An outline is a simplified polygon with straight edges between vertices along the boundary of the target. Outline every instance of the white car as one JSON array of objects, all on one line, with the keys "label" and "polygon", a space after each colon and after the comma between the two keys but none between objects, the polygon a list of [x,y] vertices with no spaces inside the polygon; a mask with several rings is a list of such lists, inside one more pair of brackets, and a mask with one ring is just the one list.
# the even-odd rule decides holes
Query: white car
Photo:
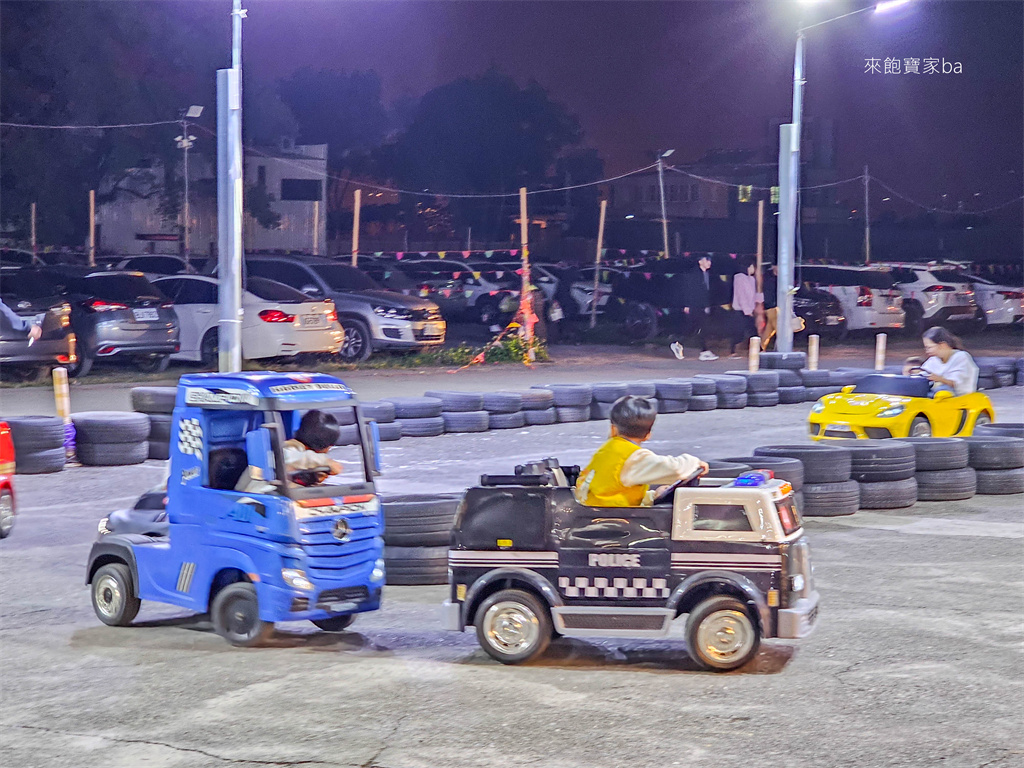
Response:
[{"label": "white car", "polygon": [[[296,289],[265,278],[249,277],[242,294],[243,321],[241,330],[242,354],[243,359],[258,359],[309,353],[337,354],[345,337],[331,300],[312,300]],[[156,279],[153,284],[173,300],[180,328],[180,351],[172,358],[202,362],[208,365],[215,363],[218,355],[218,327],[219,315],[217,278],[203,276],[182,275]]]},{"label": "white car", "polygon": [[903,308],[906,313],[905,326],[908,332],[916,334],[933,325],[973,321],[978,316],[978,306],[975,300],[973,288],[969,282],[952,282],[945,279],[949,270],[935,269],[931,265],[879,263],[877,268],[889,271],[903,295]]},{"label": "white car", "polygon": [[827,291],[838,298],[846,318],[847,330],[878,329],[899,329],[904,327],[906,316],[903,307],[903,299],[898,286],[890,273],[868,267],[807,265],[798,268],[796,280],[811,287]]},{"label": "white car", "polygon": [[980,277],[952,268],[947,268],[932,272],[946,283],[966,283],[973,287],[975,301],[986,326],[1005,325],[1020,323],[1024,320],[1024,288],[1001,285]]}]

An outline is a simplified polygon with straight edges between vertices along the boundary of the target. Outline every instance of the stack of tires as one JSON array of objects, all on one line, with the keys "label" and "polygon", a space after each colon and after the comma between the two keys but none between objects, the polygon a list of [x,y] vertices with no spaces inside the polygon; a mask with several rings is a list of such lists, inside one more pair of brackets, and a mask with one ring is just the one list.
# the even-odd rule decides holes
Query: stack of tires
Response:
[{"label": "stack of tires", "polygon": [[149,457],[150,445],[150,422],[148,414],[131,412],[99,412],[73,413],[72,418],[76,432],[76,455],[81,464],[89,466],[122,466],[142,463]]},{"label": "stack of tires", "polygon": [[708,460],[709,469],[705,477],[714,478],[736,478],[745,473],[751,471],[751,466],[747,464],[728,460]]},{"label": "stack of tires", "polygon": [[693,384],[692,379],[684,378],[673,378],[651,382],[655,387],[659,413],[685,413],[689,408],[690,400],[693,394]]},{"label": "stack of tires", "polygon": [[813,370],[803,369],[799,372],[802,383],[805,388],[805,401],[810,402],[815,402],[825,395],[831,394],[841,391],[841,385],[832,385],[831,380],[832,371],[826,370]]},{"label": "stack of tires", "polygon": [[978,389],[992,389],[1013,386],[1017,383],[1018,359],[1009,357],[981,357],[974,359],[979,369]]},{"label": "stack of tires", "polygon": [[443,390],[433,390],[424,393],[425,397],[437,399],[442,403],[442,409],[441,416],[445,433],[461,433],[484,432],[489,429],[489,414],[484,408],[483,395],[478,393]]},{"label": "stack of tires", "polygon": [[802,490],[805,482],[805,475],[803,463],[798,459],[779,456],[749,456],[745,457],[727,457],[721,461],[750,466],[752,470],[771,470],[776,478],[790,483],[793,489],[798,509],[802,512],[804,507]]},{"label": "stack of tires", "polygon": [[860,509],[892,509],[909,507],[916,503],[918,496],[917,482],[915,478],[916,466],[916,453],[913,445],[896,440],[850,440],[843,446],[852,452],[851,478],[860,485]]},{"label": "stack of tires", "polygon": [[802,488],[803,506],[800,510],[803,515],[814,517],[848,515],[857,512],[860,502],[860,489],[858,483],[851,479],[852,467],[852,455],[849,449],[837,446],[814,444],[810,445],[761,446],[754,451],[755,457],[780,457],[798,459],[803,464],[804,480]]},{"label": "stack of tires", "polygon": [[400,439],[402,435],[401,425],[396,420],[396,414],[394,404],[386,401],[370,401],[359,404],[364,420],[377,422],[380,441],[395,441]]},{"label": "stack of tires", "polygon": [[1017,358],[1015,366],[1015,384],[1018,386],[1024,386],[1024,358]]},{"label": "stack of tires", "polygon": [[748,405],[747,382],[745,378],[741,376],[717,374],[699,374],[694,379],[705,379],[715,383],[716,407],[720,409],[739,409],[744,408]]},{"label": "stack of tires", "polygon": [[590,420],[590,406],[593,399],[593,393],[590,385],[582,384],[551,384],[534,387],[547,390],[552,393],[557,422],[562,423],[584,422]]},{"label": "stack of tires", "polygon": [[396,421],[400,426],[401,437],[425,437],[443,435],[445,431],[445,422],[442,416],[443,404],[440,399],[427,397],[397,397],[384,399],[394,406]]},{"label": "stack of tires", "polygon": [[550,390],[541,388],[532,389],[518,392],[522,402],[522,411],[526,426],[545,425],[557,423],[557,414],[554,401],[554,395]]},{"label": "stack of tires", "polygon": [[760,352],[759,362],[760,368],[767,370],[788,370],[799,371],[805,368],[807,361],[806,353],[802,352]]},{"label": "stack of tires", "polygon": [[779,404],[793,404],[805,402],[807,396],[806,388],[800,375],[799,371],[790,369],[776,369],[775,371],[779,378],[778,394],[779,398]]},{"label": "stack of tires", "polygon": [[968,446],[969,457],[968,465],[975,470],[977,493],[987,495],[1020,494],[1024,492],[1024,438],[1005,436],[976,435],[963,439]]},{"label": "stack of tires", "polygon": [[447,583],[448,553],[450,533],[461,494],[440,494],[436,495],[418,495],[384,496],[381,501],[385,520],[384,551],[387,585],[438,585]]},{"label": "stack of tires", "polygon": [[56,417],[31,415],[19,417],[7,417],[3,419],[9,425],[15,452],[15,473],[20,474],[40,474],[61,471],[65,464],[65,449],[64,444],[65,426],[61,418]]},{"label": "stack of tires", "polygon": [[747,406],[752,407],[770,407],[778,405],[780,401],[779,393],[780,379],[779,373],[774,370],[760,370],[755,372],[743,371],[727,371],[725,375],[734,375],[744,378],[746,382]]},{"label": "stack of tires", "polygon": [[916,470],[915,477],[918,487],[918,501],[944,501],[968,499],[976,494],[976,474],[974,469],[969,466],[969,452],[968,445],[964,440],[956,438],[941,438],[922,437],[918,438],[905,438],[900,441],[912,445],[916,456]]},{"label": "stack of tires", "polygon": [[130,393],[133,411],[147,415],[150,425],[150,431],[148,437],[148,459],[169,460],[169,451],[172,417],[177,391],[175,387],[133,387]]},{"label": "stack of tires", "polygon": [[691,387],[691,396],[688,403],[688,411],[708,411],[717,409],[718,405],[717,390],[717,383],[711,379],[698,376],[690,379]]},{"label": "stack of tires", "polygon": [[[516,392],[499,391],[483,394],[483,409],[489,414],[489,429],[501,429],[520,428],[526,426],[527,422],[526,415],[524,411],[524,397],[522,393]],[[552,421],[555,416],[552,412]],[[539,402],[544,402],[542,397]]]},{"label": "stack of tires", "polygon": [[592,401],[590,407],[590,419],[595,420],[609,419],[611,408],[615,401],[629,393],[625,382],[606,382],[591,385],[592,395]]},{"label": "stack of tires", "polygon": [[1024,438],[1024,423],[997,422],[978,426],[973,430],[973,435],[996,436],[1007,436]]}]

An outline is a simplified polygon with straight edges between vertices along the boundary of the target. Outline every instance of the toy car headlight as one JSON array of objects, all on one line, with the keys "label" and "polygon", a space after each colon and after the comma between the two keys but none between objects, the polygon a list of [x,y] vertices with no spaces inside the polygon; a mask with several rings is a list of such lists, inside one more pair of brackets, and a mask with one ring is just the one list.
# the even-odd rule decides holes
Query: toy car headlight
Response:
[{"label": "toy car headlight", "polygon": [[308,578],[303,570],[291,568],[283,568],[281,572],[282,578],[287,585],[293,588],[312,591],[315,587]]},{"label": "toy car headlight", "polygon": [[878,417],[886,418],[897,416],[904,412],[905,406],[901,404],[897,404],[889,407],[879,412]]},{"label": "toy car headlight", "polygon": [[817,401],[812,407],[811,411],[814,413],[819,413],[823,412],[825,408],[825,404],[821,401]]},{"label": "toy car headlight", "polygon": [[382,559],[377,559],[375,562],[373,571],[371,572],[370,579],[372,581],[379,581],[383,580],[385,573],[385,561]]}]

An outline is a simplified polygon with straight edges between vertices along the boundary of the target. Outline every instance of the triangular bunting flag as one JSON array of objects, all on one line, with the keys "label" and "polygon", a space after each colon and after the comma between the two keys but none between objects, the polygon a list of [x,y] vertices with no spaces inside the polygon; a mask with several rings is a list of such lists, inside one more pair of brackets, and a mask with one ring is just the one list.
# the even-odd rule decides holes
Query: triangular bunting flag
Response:
[{"label": "triangular bunting flag", "polygon": [[641,250],[641,254],[645,256],[648,255],[649,251],[647,250]]},{"label": "triangular bunting flag", "polygon": [[403,258],[404,254],[404,252],[396,252],[396,259],[400,260],[401,259]]},{"label": "triangular bunting flag", "polygon": [[425,257],[429,255],[429,252],[419,252],[419,254],[420,256]]},{"label": "triangular bunting flag", "polygon": [[493,250],[488,250],[484,252],[485,258],[490,258],[493,256],[494,252]]},{"label": "triangular bunting flag", "polygon": [[462,251],[462,256],[465,258],[469,258],[471,254],[471,251],[466,250],[468,251]]},{"label": "triangular bunting flag", "polygon": [[517,256],[518,252],[518,250],[510,250],[509,253],[510,256],[513,257]]},{"label": "triangular bunting flag", "polygon": [[440,251],[438,252],[438,256],[440,259],[444,259],[446,255],[446,252],[444,251]]},{"label": "triangular bunting flag", "polygon": [[382,257],[384,252],[383,251],[379,251],[374,253],[375,257]]}]

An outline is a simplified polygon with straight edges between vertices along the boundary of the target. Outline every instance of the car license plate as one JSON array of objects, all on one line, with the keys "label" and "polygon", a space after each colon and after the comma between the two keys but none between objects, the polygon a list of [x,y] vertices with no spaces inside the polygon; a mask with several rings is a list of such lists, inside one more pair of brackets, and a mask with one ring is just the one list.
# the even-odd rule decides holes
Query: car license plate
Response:
[{"label": "car license plate", "polygon": [[339,612],[350,611],[357,607],[357,603],[349,601],[351,602],[339,602],[330,604],[328,610],[337,613]]},{"label": "car license plate", "polygon": [[433,322],[425,324],[425,334],[432,336],[441,336],[443,333],[444,327],[442,323]]},{"label": "car license plate", "polygon": [[326,327],[326,315],[314,314],[310,315],[302,315],[302,327]]},{"label": "car license plate", "polygon": [[841,322],[842,318],[837,316],[826,316],[826,325],[837,325]]},{"label": "car license plate", "polygon": [[153,308],[142,308],[140,309],[132,309],[133,318],[137,321],[156,321],[159,319],[157,310]]}]

